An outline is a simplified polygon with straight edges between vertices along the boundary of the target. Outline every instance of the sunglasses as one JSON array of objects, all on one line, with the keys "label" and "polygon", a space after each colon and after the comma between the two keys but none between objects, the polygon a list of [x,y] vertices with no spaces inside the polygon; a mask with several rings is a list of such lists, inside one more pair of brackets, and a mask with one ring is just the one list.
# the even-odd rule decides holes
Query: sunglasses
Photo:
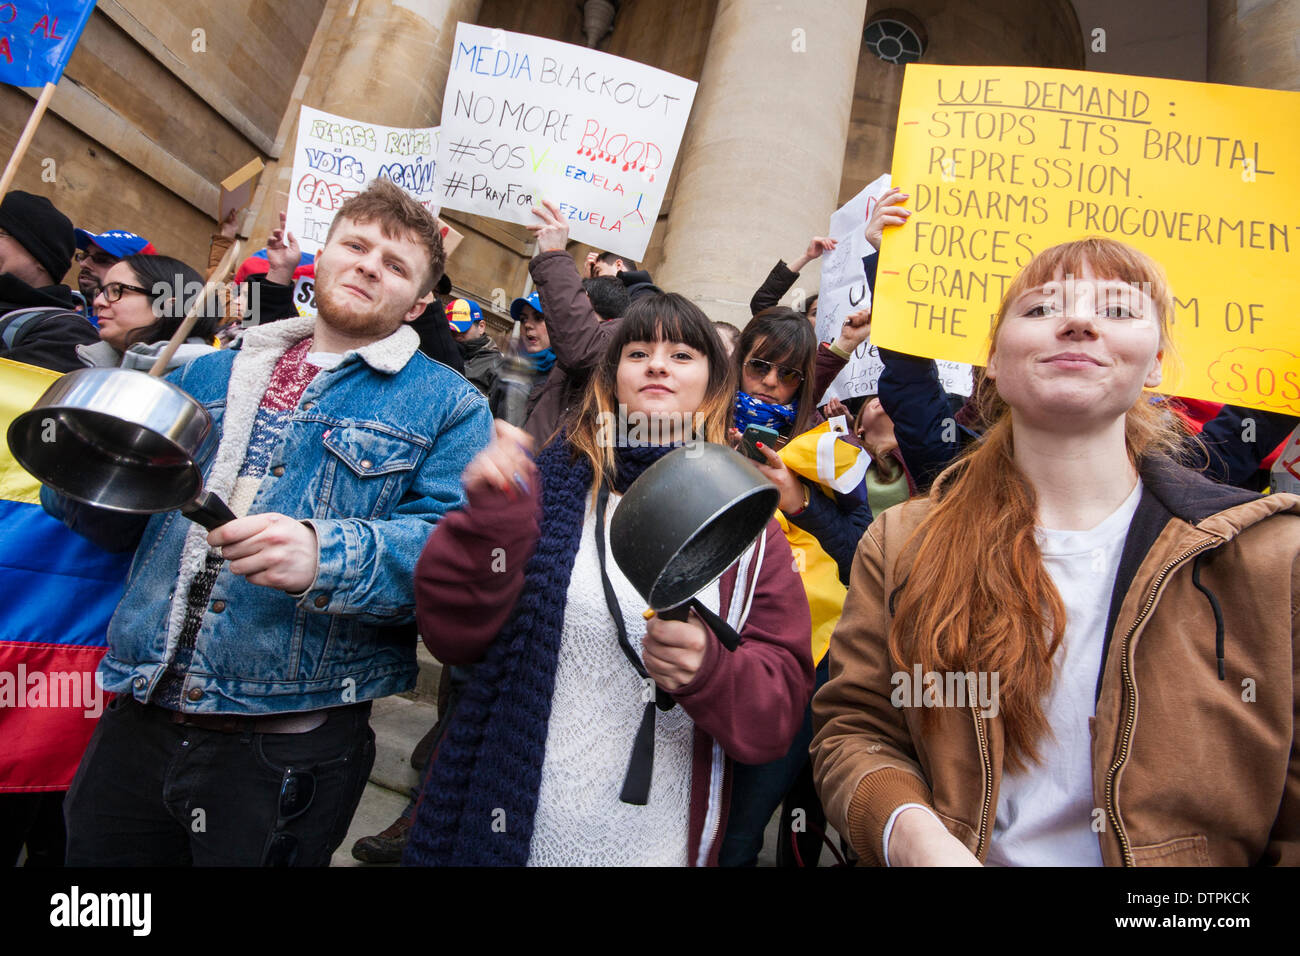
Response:
[{"label": "sunglasses", "polygon": [[119,300],[125,290],[148,296],[152,295],[150,290],[137,286],[119,282],[111,282],[105,285],[95,287],[92,291],[92,300],[102,294],[106,302],[113,303]]},{"label": "sunglasses", "polygon": [[288,823],[301,816],[311,807],[316,791],[316,780],[312,771],[286,769],[282,782],[277,809],[277,819],[263,856],[263,867],[290,867],[296,860],[299,842],[297,835],[282,830]]},{"label": "sunglasses", "polygon": [[779,383],[788,386],[800,383],[804,378],[804,373],[797,369],[755,358],[751,358],[745,362],[745,366],[760,379],[766,378],[772,369],[777,369]]},{"label": "sunglasses", "polygon": [[86,250],[78,250],[74,255],[75,261],[81,263],[88,260],[97,265],[104,266],[111,266],[118,262],[119,258],[103,251],[90,252]]}]

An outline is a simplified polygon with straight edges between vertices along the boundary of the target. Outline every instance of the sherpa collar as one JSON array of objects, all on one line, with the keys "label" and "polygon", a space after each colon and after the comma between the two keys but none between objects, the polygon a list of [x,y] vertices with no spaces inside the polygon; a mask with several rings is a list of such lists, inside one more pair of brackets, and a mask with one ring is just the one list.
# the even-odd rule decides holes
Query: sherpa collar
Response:
[{"label": "sherpa collar", "polygon": [[[235,352],[227,388],[220,443],[203,487],[229,502],[252,435],[257,412],[276,365],[285,352],[314,333],[315,319],[309,317],[282,320],[249,328]],[[190,583],[203,568],[211,550],[206,543],[207,530],[195,522],[187,529],[168,622],[166,660],[172,660],[177,648],[185,614]],[[419,335],[404,324],[391,336],[345,354],[344,361],[354,354],[378,373],[394,374],[402,369],[418,349]]]},{"label": "sherpa collar", "polygon": [[[343,360],[354,354],[376,371],[387,374],[395,374],[405,366],[419,348],[420,340],[418,335],[406,322],[388,337],[346,353]],[[240,342],[233,347],[246,352],[272,351],[281,354],[298,341],[315,333],[316,318],[307,317],[286,319],[252,327],[244,333]]]}]

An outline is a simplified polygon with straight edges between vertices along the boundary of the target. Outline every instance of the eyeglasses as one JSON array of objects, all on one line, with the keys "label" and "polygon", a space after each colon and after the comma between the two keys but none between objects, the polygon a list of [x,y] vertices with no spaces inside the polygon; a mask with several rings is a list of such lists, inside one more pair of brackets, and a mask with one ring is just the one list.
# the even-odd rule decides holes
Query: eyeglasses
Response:
[{"label": "eyeglasses", "polygon": [[92,292],[92,300],[102,295],[107,303],[114,303],[120,299],[124,291],[129,291],[148,296],[153,295],[150,291],[141,287],[119,282],[112,282],[105,285],[95,287]]},{"label": "eyeglasses", "polygon": [[92,252],[85,250],[79,250],[74,254],[75,262],[82,263],[88,259],[95,264],[106,267],[116,264],[120,259],[104,251],[98,251]]},{"label": "eyeglasses", "polygon": [[804,378],[804,373],[797,369],[755,358],[751,358],[745,362],[745,366],[759,378],[766,378],[772,369],[777,369],[779,383],[788,386],[800,383]]},{"label": "eyeglasses", "polygon": [[316,779],[311,771],[290,769],[286,769],[282,782],[277,809],[277,819],[263,856],[263,867],[291,867],[296,860],[299,843],[297,835],[282,830],[285,825],[304,814],[311,807],[316,791]]}]

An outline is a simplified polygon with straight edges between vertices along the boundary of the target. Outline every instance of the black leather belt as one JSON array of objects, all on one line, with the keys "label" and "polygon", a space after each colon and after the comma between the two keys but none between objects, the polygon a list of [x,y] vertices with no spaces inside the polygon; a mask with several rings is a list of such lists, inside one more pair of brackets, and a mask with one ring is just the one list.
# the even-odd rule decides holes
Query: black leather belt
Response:
[{"label": "black leather belt", "polygon": [[175,711],[147,703],[146,709],[170,723],[224,733],[246,733],[295,734],[310,732],[325,724],[332,710],[343,709],[335,708],[297,713],[249,716],[220,714],[193,714]]}]

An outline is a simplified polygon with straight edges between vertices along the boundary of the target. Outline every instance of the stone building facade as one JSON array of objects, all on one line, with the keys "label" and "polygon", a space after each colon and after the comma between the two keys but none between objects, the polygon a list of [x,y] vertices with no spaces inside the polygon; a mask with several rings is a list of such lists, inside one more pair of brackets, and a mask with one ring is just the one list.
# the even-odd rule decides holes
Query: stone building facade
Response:
[{"label": "stone building facade", "polygon": [[[600,49],[696,80],[701,84],[645,263],[661,286],[693,297],[712,317],[744,324],[750,294],[778,258],[793,259],[836,207],[889,167],[904,67],[881,57],[900,53],[897,23],[922,47],[920,62],[1068,68],[1300,90],[1300,5],[1290,0],[882,0],[620,0],[185,0],[100,0],[18,175],[14,187],[45,194],[85,229],[125,228],[147,235],[159,250],[203,267],[215,222],[220,180],[257,155],[269,163],[241,229],[258,249],[286,200],[298,108],[304,105],[392,126],[437,125],[456,23],[462,21],[581,44],[585,17],[614,6],[613,30],[600,39]],[[458,293],[480,300],[505,328],[500,308],[527,288],[530,234],[521,226],[450,211],[443,217],[467,237],[448,266]],[[0,150],[13,148],[37,92],[0,86]],[[815,268],[805,274],[806,292],[816,291]]]}]

